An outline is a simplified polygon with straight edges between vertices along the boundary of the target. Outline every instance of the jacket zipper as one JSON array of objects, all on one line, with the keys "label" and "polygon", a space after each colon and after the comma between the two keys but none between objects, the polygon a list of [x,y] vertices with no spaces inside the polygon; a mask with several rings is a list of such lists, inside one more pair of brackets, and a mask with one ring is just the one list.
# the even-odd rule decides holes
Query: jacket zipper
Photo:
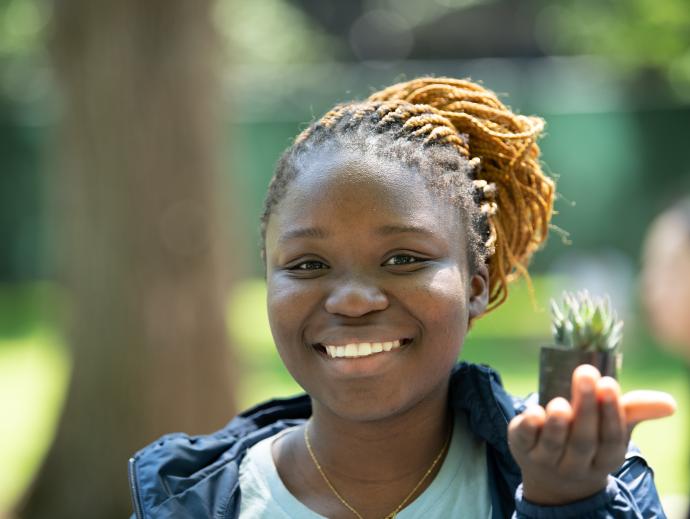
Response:
[{"label": "jacket zipper", "polygon": [[138,486],[136,485],[134,465],[135,463],[135,458],[133,457],[129,459],[128,468],[128,473],[133,504],[135,514],[137,519],[144,519],[143,511],[140,498]]}]

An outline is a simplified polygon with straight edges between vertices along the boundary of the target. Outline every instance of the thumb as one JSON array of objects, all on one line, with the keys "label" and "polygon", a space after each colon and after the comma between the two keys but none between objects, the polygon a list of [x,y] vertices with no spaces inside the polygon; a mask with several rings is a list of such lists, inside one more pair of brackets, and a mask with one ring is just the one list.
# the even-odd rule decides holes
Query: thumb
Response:
[{"label": "thumb", "polygon": [[629,430],[642,421],[661,418],[672,415],[676,409],[676,403],[673,397],[669,394],[664,392],[648,390],[635,390],[626,393],[621,396],[621,404],[624,411],[627,424]]}]

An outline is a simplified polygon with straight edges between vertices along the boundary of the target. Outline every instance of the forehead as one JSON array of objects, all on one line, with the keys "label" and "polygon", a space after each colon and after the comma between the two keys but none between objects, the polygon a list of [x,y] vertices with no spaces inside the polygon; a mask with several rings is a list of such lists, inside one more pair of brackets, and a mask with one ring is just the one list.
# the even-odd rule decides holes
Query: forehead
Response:
[{"label": "forehead", "polygon": [[324,154],[308,161],[287,189],[284,197],[274,210],[269,222],[268,231],[283,232],[288,228],[308,226],[340,225],[354,227],[370,225],[403,224],[428,227],[439,233],[445,233],[447,238],[455,238],[460,230],[461,213],[459,209],[439,194],[430,190],[421,175],[412,169],[403,167],[397,161],[340,152],[336,154]]}]

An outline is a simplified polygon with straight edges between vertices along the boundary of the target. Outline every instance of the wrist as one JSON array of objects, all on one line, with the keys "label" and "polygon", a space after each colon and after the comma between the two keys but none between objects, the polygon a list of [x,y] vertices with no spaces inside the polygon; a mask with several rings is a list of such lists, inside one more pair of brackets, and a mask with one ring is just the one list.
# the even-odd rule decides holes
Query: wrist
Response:
[{"label": "wrist", "polygon": [[605,489],[585,499],[558,506],[544,506],[533,503],[527,500],[524,495],[522,482],[517,488],[515,495],[515,501],[517,516],[533,519],[562,519],[565,517],[575,518],[586,517],[598,517],[606,515],[606,513],[602,514],[602,510],[607,508],[620,492],[615,477],[609,476],[607,480],[607,485]]},{"label": "wrist", "polygon": [[587,499],[604,490],[607,486],[608,478],[604,477],[601,481],[589,481],[571,485],[565,484],[552,488],[542,483],[533,482],[528,479],[524,479],[522,485],[522,494],[525,500],[539,506],[559,506]]}]

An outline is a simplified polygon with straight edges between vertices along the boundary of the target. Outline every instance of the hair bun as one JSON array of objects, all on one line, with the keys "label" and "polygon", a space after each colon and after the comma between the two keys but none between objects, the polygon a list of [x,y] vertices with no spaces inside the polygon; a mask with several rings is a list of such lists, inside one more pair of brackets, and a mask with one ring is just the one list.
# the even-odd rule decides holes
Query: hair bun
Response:
[{"label": "hair bun", "polygon": [[494,308],[503,302],[507,295],[507,284],[521,275],[527,275],[527,265],[532,255],[546,240],[553,207],[555,188],[553,180],[544,174],[539,161],[540,151],[536,142],[544,127],[544,120],[538,117],[515,114],[499,100],[495,93],[472,81],[449,78],[423,77],[391,86],[371,95],[368,100],[372,102],[386,102],[395,101],[432,107],[435,115],[445,119],[444,127],[453,126],[465,145],[471,162],[475,160],[475,188],[481,188],[480,208],[488,217],[491,232],[486,244],[492,254],[489,260],[490,280],[490,308]]}]

